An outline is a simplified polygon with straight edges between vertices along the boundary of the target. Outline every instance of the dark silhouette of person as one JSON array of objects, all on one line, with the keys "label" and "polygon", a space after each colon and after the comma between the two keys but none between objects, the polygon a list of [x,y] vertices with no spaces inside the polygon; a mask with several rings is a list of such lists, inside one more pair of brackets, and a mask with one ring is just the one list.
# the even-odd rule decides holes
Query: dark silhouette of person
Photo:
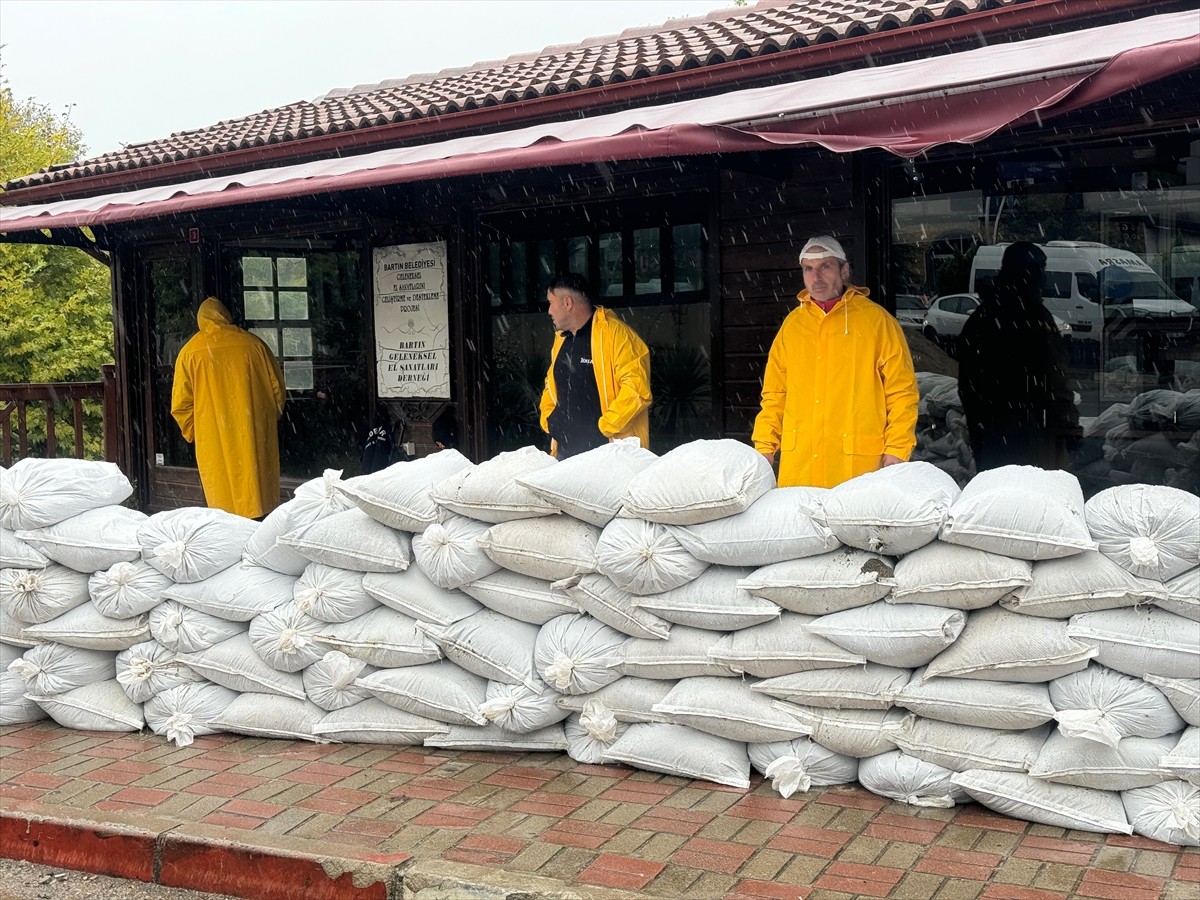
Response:
[{"label": "dark silhouette of person", "polygon": [[970,440],[978,471],[1009,465],[1034,465],[1048,470],[1068,467],[1071,449],[1080,434],[1078,414],[1066,374],[1066,347],[1053,316],[1042,304],[1041,287],[1046,264],[1045,252],[1033,242],[1019,241],[1006,248],[995,282],[964,326],[959,343],[959,392],[967,419]]}]

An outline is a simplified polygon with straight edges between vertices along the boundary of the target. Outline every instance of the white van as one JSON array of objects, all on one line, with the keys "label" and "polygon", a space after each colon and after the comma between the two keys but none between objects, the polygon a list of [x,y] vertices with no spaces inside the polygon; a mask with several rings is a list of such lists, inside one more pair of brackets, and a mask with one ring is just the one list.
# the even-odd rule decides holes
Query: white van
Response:
[{"label": "white van", "polygon": [[[1105,318],[1138,317],[1196,317],[1200,312],[1191,304],[1180,299],[1149,265],[1134,253],[1113,248],[1101,243],[1077,241],[1052,241],[1039,245],[1046,255],[1047,263],[1042,287],[1043,303],[1051,313],[1070,324],[1074,338],[1099,340]],[[970,291],[989,290],[1000,267],[1002,255],[1008,244],[981,246],[973,259],[970,277]]]}]

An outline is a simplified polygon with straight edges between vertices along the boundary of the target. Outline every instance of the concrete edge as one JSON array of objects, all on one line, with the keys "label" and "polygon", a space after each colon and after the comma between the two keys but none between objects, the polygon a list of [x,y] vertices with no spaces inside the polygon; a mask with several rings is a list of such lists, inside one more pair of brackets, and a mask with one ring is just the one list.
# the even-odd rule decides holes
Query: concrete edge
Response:
[{"label": "concrete edge", "polygon": [[0,799],[0,856],[38,864],[256,900],[648,900],[642,893],[567,883],[547,877],[442,860],[420,860],[407,853],[382,854],[345,847],[345,853],[330,852],[331,844],[277,835],[255,834],[253,843],[229,839],[228,830],[200,823],[174,823],[157,817],[128,812],[107,812],[102,815],[40,803]]}]

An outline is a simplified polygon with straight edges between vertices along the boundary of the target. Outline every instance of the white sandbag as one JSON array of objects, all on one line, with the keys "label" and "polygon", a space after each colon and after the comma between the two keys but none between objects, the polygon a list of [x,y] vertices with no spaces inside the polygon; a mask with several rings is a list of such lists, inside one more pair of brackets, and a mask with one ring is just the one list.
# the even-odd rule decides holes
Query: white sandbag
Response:
[{"label": "white sandbag", "polygon": [[980,680],[948,677],[924,678],[925,670],[918,670],[897,695],[896,704],[921,717],[951,723],[999,730],[1016,731],[1036,728],[1051,721],[1055,714],[1047,684]]},{"label": "white sandbag", "polygon": [[26,625],[46,622],[88,601],[88,576],[58,564],[52,563],[43,569],[0,569],[0,609],[5,617]]},{"label": "white sandbag", "polygon": [[448,626],[437,626],[421,623],[422,630],[439,646],[446,657],[465,669],[487,679],[509,684],[522,684],[536,691],[541,683],[534,667],[535,648],[540,629],[527,623],[517,621],[486,609],[474,615]]},{"label": "white sandbag", "polygon": [[157,513],[149,518],[139,529],[138,538],[144,560],[177,583],[194,583],[210,577],[240,562],[247,542],[258,527],[258,522],[218,509],[188,507]]},{"label": "white sandbag", "polygon": [[740,586],[753,595],[772,601],[784,609],[807,615],[822,615],[867,605],[885,597],[894,585],[893,576],[895,561],[879,555],[854,548],[845,547],[827,554],[774,564],[760,568],[741,581]]},{"label": "white sandbag", "polygon": [[841,647],[825,638],[807,631],[804,626],[817,618],[784,611],[778,619],[722,635],[707,653],[711,659],[738,674],[746,674],[763,678],[773,678],[816,669],[839,669],[865,665],[865,658]]},{"label": "white sandbag", "polygon": [[406,570],[411,560],[411,541],[409,535],[381,524],[355,507],[329,516],[278,537],[278,543],[291,548],[310,561],[340,568],[363,572],[393,572]]},{"label": "white sandbag", "polygon": [[378,607],[379,602],[365,591],[363,585],[364,573],[309,562],[293,586],[292,599],[296,608],[318,620],[331,624],[349,621]]},{"label": "white sandbag", "polygon": [[448,733],[448,727],[443,723],[392,707],[373,697],[368,697],[364,701],[326,713],[313,727],[313,733],[319,738],[341,742],[359,742],[392,745],[421,745],[425,739],[434,735]]},{"label": "white sandbag", "polygon": [[536,637],[534,649],[534,665],[542,680],[561,694],[589,694],[622,677],[613,664],[621,655],[626,636],[584,613],[558,617],[540,628]]},{"label": "white sandbag", "polygon": [[420,533],[439,519],[439,508],[431,496],[431,488],[438,483],[474,465],[456,449],[446,449],[416,460],[398,462],[380,471],[345,480],[337,485],[338,491],[350,499],[364,512],[381,523],[397,530]]},{"label": "white sandbag", "polygon": [[5,666],[0,665],[0,726],[24,724],[47,718],[47,713],[35,702],[25,696],[27,690],[25,680],[14,672],[7,671]]},{"label": "white sandbag", "polygon": [[562,695],[544,685],[534,692],[524,685],[509,685],[496,682],[488,682],[486,698],[480,708],[480,712],[485,720],[513,733],[526,734],[563,721],[570,715],[570,711],[562,708],[556,702]]},{"label": "white sandbag", "polygon": [[115,463],[69,459],[46,459],[27,457],[15,462],[11,468],[0,472],[0,526],[14,531],[43,528],[92,509],[120,504],[133,494],[133,486]]},{"label": "white sandbag", "polygon": [[970,798],[964,790],[952,782],[953,771],[909,755],[899,749],[859,760],[858,779],[863,787],[875,794],[917,807],[934,808],[951,808],[958,804],[970,803]]},{"label": "white sandbag", "polygon": [[752,766],[770,780],[773,789],[785,799],[798,791],[804,793],[814,787],[847,784],[856,781],[860,760],[828,750],[804,736],[786,741],[777,741],[748,744],[748,753]]},{"label": "white sandbag", "polygon": [[655,704],[652,711],[661,715],[671,722],[737,741],[759,743],[790,740],[808,734],[809,729],[790,714],[789,704],[781,704],[768,697],[751,692],[752,682],[719,677],[704,676],[681,679],[663,700]]},{"label": "white sandbag", "polygon": [[596,548],[601,532],[597,527],[571,518],[560,517],[518,520],[493,525],[478,541],[478,545],[492,561],[507,569],[539,579],[554,581],[596,570]]},{"label": "white sandbag", "polygon": [[88,578],[88,591],[93,604],[102,614],[117,619],[132,618],[150,611],[164,599],[163,592],[173,584],[170,579],[143,560],[139,559],[132,562],[119,562],[104,571],[97,571]]},{"label": "white sandbag", "polygon": [[0,526],[0,569],[7,568],[16,568],[39,569],[45,567],[50,561],[46,556],[24,541],[17,538],[15,532]]},{"label": "white sandbag", "polygon": [[164,737],[170,742],[181,748],[192,744],[196,736],[218,733],[219,729],[212,726],[211,722],[222,713],[238,696],[237,691],[206,681],[199,681],[168,688],[147,700],[143,709],[146,723],[154,733]]},{"label": "white sandbag", "polygon": [[107,506],[84,512],[57,523],[36,529],[16,531],[16,537],[54,561],[80,572],[92,573],[110,568],[113,564],[140,559],[141,549],[137,535],[140,527],[149,517],[140,511],[120,506]]},{"label": "white sandbag", "polygon": [[238,634],[206,649],[188,653],[177,653],[178,660],[206,679],[243,693],[268,693],[280,697],[305,698],[300,674],[281,672],[272,668],[262,660],[253,648],[248,634]]},{"label": "white sandbag", "polygon": [[622,763],[645,770],[732,786],[744,790],[749,788],[750,762],[745,744],[695,730],[685,726],[666,723],[642,723],[632,725],[605,753],[605,761]]},{"label": "white sandbag", "polygon": [[732,677],[736,675],[730,667],[711,657],[710,652],[723,637],[723,633],[683,626],[674,626],[665,640],[627,638],[617,665],[618,670],[624,675],[660,680],[671,680],[696,676],[713,676]]},{"label": "white sandbag", "polygon": [[567,595],[554,589],[551,582],[526,576],[502,569],[462,586],[462,591],[488,608],[509,618],[539,626],[558,616],[578,612],[579,608]]},{"label": "white sandbag", "polygon": [[670,531],[689,554],[704,562],[730,566],[759,566],[822,554],[835,550],[841,543],[830,529],[815,518],[821,501],[830,491],[808,487],[787,487],[771,490],[758,499],[744,512],[716,520],[688,526],[668,526]]},{"label": "white sandbag", "polygon": [[412,543],[413,555],[418,567],[435,584],[447,589],[454,589],[487,576],[501,567],[492,560],[478,544],[479,539],[487,532],[489,525],[460,515],[447,514],[443,521],[430,524],[423,533],[414,536]]},{"label": "white sandbag", "polygon": [[89,602],[74,608],[45,623],[26,626],[22,633],[36,641],[57,642],[80,648],[113,651],[121,651],[150,638],[147,616],[143,615],[128,619],[114,619],[103,615]]},{"label": "white sandbag", "polygon": [[1099,546],[1099,551],[1136,576],[1166,581],[1200,564],[1200,495],[1159,484],[1132,484],[1112,487],[1100,492],[1087,501],[1085,508],[1087,527]]},{"label": "white sandbag", "polygon": [[163,590],[163,597],[199,611],[231,621],[247,621],[283,606],[292,606],[293,592],[297,579],[293,576],[280,573],[268,568],[246,563],[238,563],[199,581],[174,585]]},{"label": "white sandbag", "polygon": [[137,703],[144,703],[164,691],[183,684],[199,682],[203,679],[187,666],[178,661],[177,654],[155,641],[151,640],[139,643],[116,655],[115,677],[131,700]]},{"label": "white sandbag", "polygon": [[315,640],[327,649],[340,650],[348,655],[382,668],[415,666],[438,660],[442,657],[441,649],[419,628],[415,619],[389,608],[382,606],[344,623],[325,624],[315,636]]},{"label": "white sandbag", "polygon": [[363,661],[336,650],[331,650],[301,672],[304,690],[307,697],[323,709],[329,711],[346,708],[362,701],[371,696],[370,692],[354,683],[357,679],[377,671]]},{"label": "white sandbag", "polygon": [[1145,682],[1158,688],[1165,696],[1182,719],[1189,725],[1200,726],[1200,678],[1170,678],[1149,674],[1143,677]]},{"label": "white sandbag", "polygon": [[556,464],[555,458],[531,445],[503,453],[472,467],[460,469],[432,486],[429,493],[436,504],[455,513],[484,522],[496,523],[519,519],[559,514],[558,508],[518,482],[518,478]]},{"label": "white sandbag", "polygon": [[593,449],[559,461],[557,465],[543,467],[517,477],[517,482],[556,508],[575,518],[601,528],[616,516],[631,479],[657,459],[655,453],[641,447],[637,438],[626,438],[612,441]]},{"label": "white sandbag", "polygon": [[28,693],[27,698],[42,708],[56,722],[66,728],[87,731],[120,732],[137,732],[144,726],[142,707],[129,699],[115,679],[83,685],[61,694],[47,695]]},{"label": "white sandbag", "polygon": [[1087,551],[1072,557],[1040,561],[1033,564],[1031,584],[1018,589],[1000,602],[1005,608],[1022,614],[1062,619],[1087,612],[1128,607],[1164,599],[1167,592],[1161,583],[1136,577],[1099,552]]},{"label": "white sandbag", "polygon": [[1168,596],[1155,601],[1158,606],[1168,611],[1193,621],[1200,621],[1200,566],[1179,575],[1164,584]]},{"label": "white sandbag", "polygon": [[1048,681],[1086,668],[1090,659],[1097,656],[1098,648],[1092,642],[1074,639],[1067,622],[1025,616],[995,606],[970,612],[959,638],[931,662],[925,670],[925,678],[953,677],[1030,683]]},{"label": "white sandbag", "polygon": [[218,715],[211,720],[210,725],[219,730],[245,735],[288,740],[307,740],[317,742],[324,741],[313,732],[324,716],[324,711],[306,699],[276,696],[272,694],[247,692],[239,695]]},{"label": "white sandbag", "polygon": [[1194,785],[1200,786],[1200,728],[1189,726],[1180,735],[1174,747],[1160,759],[1160,768],[1169,775],[1184,780]]},{"label": "white sandbag", "polygon": [[818,669],[774,677],[751,684],[750,691],[801,705],[833,709],[872,709],[885,710],[892,707],[898,694],[907,685],[911,674],[908,670],[869,663],[864,666]]},{"label": "white sandbag", "polygon": [[426,747],[488,752],[561,752],[569,749],[562,723],[524,734],[510,732],[494,724],[479,726],[451,725],[445,734],[437,734],[425,739]]},{"label": "white sandbag", "polygon": [[685,549],[676,536],[665,526],[638,519],[619,517],[612,520],[604,529],[595,547],[596,569],[625,591],[638,595],[657,593],[681,586],[695,579],[708,567],[708,563],[699,560]]},{"label": "white sandbag", "polygon": [[1059,732],[1051,732],[1029,772],[1032,776],[1054,782],[1098,789],[1119,791],[1152,785],[1167,779],[1160,766],[1163,756],[1169,752],[1176,742],[1174,736],[1154,738],[1130,737],[1122,739],[1115,747],[1077,737],[1069,737]]},{"label": "white sandbag", "polygon": [[832,488],[821,499],[816,521],[827,526],[842,543],[868,551],[890,555],[899,555],[913,551],[936,539],[952,505],[962,492],[950,475],[928,462],[911,462],[887,467],[857,476]]},{"label": "white sandbag", "polygon": [[637,597],[634,601],[635,606],[674,624],[716,631],[733,631],[772,621],[779,617],[782,610],[775,603],[753,595],[740,586],[742,580],[751,574],[751,569],[725,566],[711,566],[693,581],[665,592]]},{"label": "white sandbag", "polygon": [[788,713],[809,730],[811,739],[834,752],[860,759],[897,749],[896,739],[908,717],[899,710],[826,709],[774,701],[776,705],[787,707]]},{"label": "white sandbag", "polygon": [[1200,624],[1157,608],[1128,608],[1075,615],[1069,620],[1067,631],[1072,638],[1098,647],[1096,662],[1123,673],[1140,677],[1151,674],[1175,678],[1194,677],[1200,670]]},{"label": "white sandbag", "polygon": [[869,606],[844,611],[823,616],[805,625],[805,630],[820,635],[876,664],[903,668],[914,668],[925,665],[956,640],[964,628],[966,615],[963,611],[915,604],[894,605],[879,601]]},{"label": "white sandbag", "polygon": [[108,651],[78,648],[58,643],[43,643],[27,650],[4,668],[21,678],[28,693],[50,695],[64,693],[84,685],[117,678],[115,653]]},{"label": "white sandbag", "polygon": [[914,603],[966,610],[980,609],[992,605],[1011,592],[1032,583],[1032,569],[1030,561],[1014,559],[974,548],[952,544],[937,540],[905,556],[896,563],[894,574],[895,585],[887,599],[893,603]]},{"label": "white sandbag", "polygon": [[316,642],[316,636],[328,625],[300,611],[294,605],[287,605],[257,616],[250,621],[248,633],[252,646],[261,659],[274,669],[284,672],[297,672],[318,661],[326,651],[326,647]]},{"label": "white sandbag", "polygon": [[653,706],[665,698],[676,683],[675,681],[624,676],[589,695],[560,695],[555,702],[561,709],[574,713],[583,713],[588,702],[594,701],[600,704],[622,723],[660,722],[667,721],[661,714],[653,712]]},{"label": "white sandbag", "polygon": [[582,576],[576,576],[553,583],[553,589],[562,592],[582,610],[601,622],[630,637],[653,639],[666,639],[672,623],[636,606],[637,596],[619,587],[606,576],[598,573],[590,573]]},{"label": "white sandbag", "polygon": [[310,562],[293,549],[280,544],[278,540],[281,536],[325,517],[352,508],[353,502],[339,491],[341,470],[326,469],[320,478],[311,479],[298,487],[291,500],[275,508],[263,521],[246,544],[244,555],[247,561],[287,574],[299,576]]},{"label": "white sandbag", "polygon": [[180,652],[193,652],[206,649],[229,638],[247,631],[248,627],[245,623],[229,621],[182,605],[174,601],[165,600],[147,614],[150,636],[169,650]]},{"label": "white sandbag", "polygon": [[1185,724],[1162,692],[1142,679],[1125,675],[1099,665],[1092,665],[1083,671],[1056,679],[1049,684],[1049,696],[1055,707],[1059,731],[1065,736],[1096,742],[1115,748],[1122,739],[1130,737],[1155,738],[1176,733],[1184,728]]},{"label": "white sandbag", "polygon": [[1055,827],[1093,832],[1128,834],[1132,833],[1118,793],[1047,782],[1019,772],[971,769],[955,773],[953,782],[965,790],[973,799],[992,810],[1017,819]]},{"label": "white sandbag", "polygon": [[1020,731],[992,729],[937,721],[909,715],[902,723],[895,737],[895,744],[910,755],[957,772],[979,768],[996,771],[1027,772],[1034,763],[1050,732],[1048,725]]},{"label": "white sandbag", "polygon": [[369,573],[362,577],[362,589],[373,599],[391,608],[421,621],[443,626],[459,621],[481,611],[484,607],[477,601],[460,591],[446,589],[431,581],[419,567],[413,566],[401,573]]},{"label": "white sandbag", "polygon": [[1130,824],[1135,834],[1174,845],[1194,847],[1200,846],[1200,788],[1182,781],[1170,781],[1156,785],[1122,792],[1121,798]]},{"label": "white sandbag", "polygon": [[1083,494],[1077,478],[1068,472],[1044,470],[1030,466],[1004,466],[981,472],[971,480],[951,507],[941,533],[942,540],[1020,559],[1034,560],[1057,558],[1097,549],[1085,523]]},{"label": "white sandbag", "polygon": [[570,758],[583,764],[600,765],[605,763],[605,753],[628,729],[629,725],[618,722],[611,712],[596,700],[588,699],[583,712],[571,715],[563,724],[565,737],[568,743],[567,753]]},{"label": "white sandbag", "polygon": [[486,699],[488,680],[469,672],[446,659],[438,662],[396,669],[380,669],[356,680],[355,687],[368,691],[371,695],[393,707],[449,724],[483,725],[487,722],[480,710]]},{"label": "white sandbag", "polygon": [[630,480],[622,505],[628,514],[653,522],[677,525],[695,525],[743,512],[766,493],[776,487],[774,472],[764,456],[743,442],[729,439],[691,441],[673,449],[645,468]]}]

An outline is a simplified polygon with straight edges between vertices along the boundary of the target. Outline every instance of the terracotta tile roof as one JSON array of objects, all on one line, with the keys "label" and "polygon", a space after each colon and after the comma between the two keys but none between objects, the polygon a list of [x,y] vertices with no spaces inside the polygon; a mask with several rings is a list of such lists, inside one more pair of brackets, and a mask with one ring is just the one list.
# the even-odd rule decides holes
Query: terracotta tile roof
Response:
[{"label": "terracotta tile roof", "polygon": [[593,37],[572,45],[559,46],[466,67],[332,91],[314,101],[303,101],[160,139],[125,146],[121,150],[56,166],[9,182],[4,188],[11,190],[68,181],[327,135],[353,132],[467,110],[497,106],[694,69],[850,38],[900,29],[1018,2],[1007,0],[762,0],[755,5],[720,9],[698,18],[670,20],[660,26],[629,29],[616,36]]}]

